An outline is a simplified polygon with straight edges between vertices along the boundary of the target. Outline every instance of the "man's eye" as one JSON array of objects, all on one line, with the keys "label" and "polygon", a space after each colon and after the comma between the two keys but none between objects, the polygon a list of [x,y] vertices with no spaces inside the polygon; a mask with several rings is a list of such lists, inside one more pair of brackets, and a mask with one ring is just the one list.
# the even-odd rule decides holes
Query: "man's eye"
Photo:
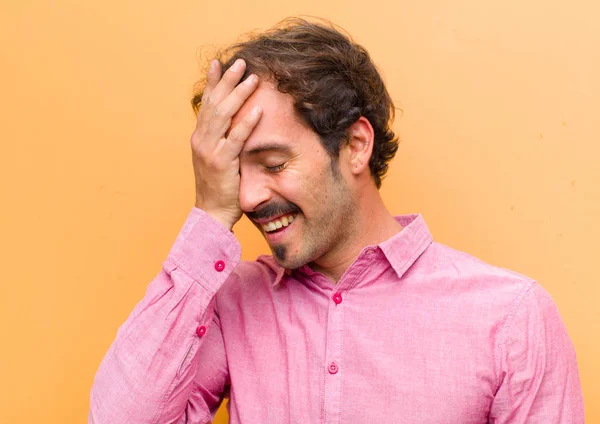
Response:
[{"label": "man's eye", "polygon": [[282,164],[274,166],[265,166],[265,169],[267,172],[274,173],[281,171],[285,167],[285,163],[282,163]]}]

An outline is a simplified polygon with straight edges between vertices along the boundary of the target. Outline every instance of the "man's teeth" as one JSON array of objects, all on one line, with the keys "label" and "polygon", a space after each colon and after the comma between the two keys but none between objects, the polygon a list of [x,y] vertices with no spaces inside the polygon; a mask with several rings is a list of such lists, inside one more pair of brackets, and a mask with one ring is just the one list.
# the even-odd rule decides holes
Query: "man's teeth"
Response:
[{"label": "man's teeth", "polygon": [[271,232],[281,228],[286,227],[293,222],[294,218],[292,215],[288,215],[279,218],[268,223],[263,225],[263,229],[267,232]]}]

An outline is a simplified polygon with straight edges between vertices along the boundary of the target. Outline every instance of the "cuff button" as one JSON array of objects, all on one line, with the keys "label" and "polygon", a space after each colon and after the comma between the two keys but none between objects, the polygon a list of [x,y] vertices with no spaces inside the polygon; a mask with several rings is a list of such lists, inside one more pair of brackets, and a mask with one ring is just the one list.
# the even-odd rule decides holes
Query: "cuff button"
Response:
[{"label": "cuff button", "polygon": [[214,266],[216,271],[221,272],[225,269],[225,262],[221,260],[219,260],[215,262]]}]

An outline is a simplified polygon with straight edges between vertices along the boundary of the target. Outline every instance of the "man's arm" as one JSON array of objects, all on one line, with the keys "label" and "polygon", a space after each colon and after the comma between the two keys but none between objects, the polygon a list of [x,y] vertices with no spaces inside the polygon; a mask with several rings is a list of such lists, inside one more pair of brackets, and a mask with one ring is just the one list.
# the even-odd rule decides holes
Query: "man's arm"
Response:
[{"label": "man's arm", "polygon": [[239,60],[222,75],[220,65],[216,60],[211,64],[195,130],[191,138],[192,155],[196,186],[196,207],[190,214],[160,273],[150,285],[145,296],[118,331],[117,336],[98,370],[91,394],[89,424],[151,424],[207,422],[219,403],[228,377],[225,354],[217,318],[214,314],[215,294],[239,262],[241,249],[230,230],[242,215],[239,203],[239,155],[247,138],[260,119],[262,110],[257,106],[235,126],[231,127],[232,118],[258,86],[258,77],[252,74],[240,84],[246,68],[244,61]]},{"label": "man's arm", "polygon": [[545,290],[537,284],[533,284],[505,325],[504,338],[500,343],[498,351],[499,370],[501,383],[494,399],[490,413],[490,423],[498,424],[519,423],[536,424],[584,424],[583,400],[574,348],[554,302]]},{"label": "man's arm", "polygon": [[[145,297],[136,306],[125,323],[119,329],[116,338],[102,362],[95,379],[91,394],[89,423],[106,424],[204,422],[219,404],[223,389],[228,377],[221,333],[214,311],[214,295],[240,261],[241,248],[232,234],[199,209],[194,209],[190,214],[159,274],[148,287]],[[206,382],[196,380],[199,368],[203,377]],[[197,360],[201,351],[204,362],[200,365]],[[188,408],[188,402],[194,402],[193,408]],[[180,421],[185,415],[186,421]]]}]

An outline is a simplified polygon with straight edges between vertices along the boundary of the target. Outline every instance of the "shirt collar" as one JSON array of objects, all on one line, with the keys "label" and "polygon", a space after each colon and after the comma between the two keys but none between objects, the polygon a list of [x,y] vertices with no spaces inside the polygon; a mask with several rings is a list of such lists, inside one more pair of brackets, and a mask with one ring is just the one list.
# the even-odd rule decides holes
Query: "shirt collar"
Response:
[{"label": "shirt collar", "polygon": [[[420,214],[412,214],[408,215],[401,215],[394,218],[403,228],[400,232],[378,245],[381,250],[399,278],[404,274],[433,241],[433,238],[422,215]],[[269,266],[276,274],[272,287],[278,286],[285,275],[290,275],[295,271],[286,269],[278,265],[272,256],[268,255],[261,255],[259,260]],[[301,268],[305,271],[310,271],[309,267],[305,266]],[[369,249],[367,245],[364,250]]]},{"label": "shirt collar", "polygon": [[400,232],[378,245],[384,254],[399,278],[405,273],[432,242],[433,238],[422,215],[420,214],[413,214],[396,216],[395,219],[403,228]]},{"label": "shirt collar", "polygon": [[257,261],[262,263],[269,267],[275,274],[275,277],[272,286],[274,287],[278,286],[285,275],[291,275],[292,271],[284,268],[277,264],[272,255],[260,255],[257,259]]}]

